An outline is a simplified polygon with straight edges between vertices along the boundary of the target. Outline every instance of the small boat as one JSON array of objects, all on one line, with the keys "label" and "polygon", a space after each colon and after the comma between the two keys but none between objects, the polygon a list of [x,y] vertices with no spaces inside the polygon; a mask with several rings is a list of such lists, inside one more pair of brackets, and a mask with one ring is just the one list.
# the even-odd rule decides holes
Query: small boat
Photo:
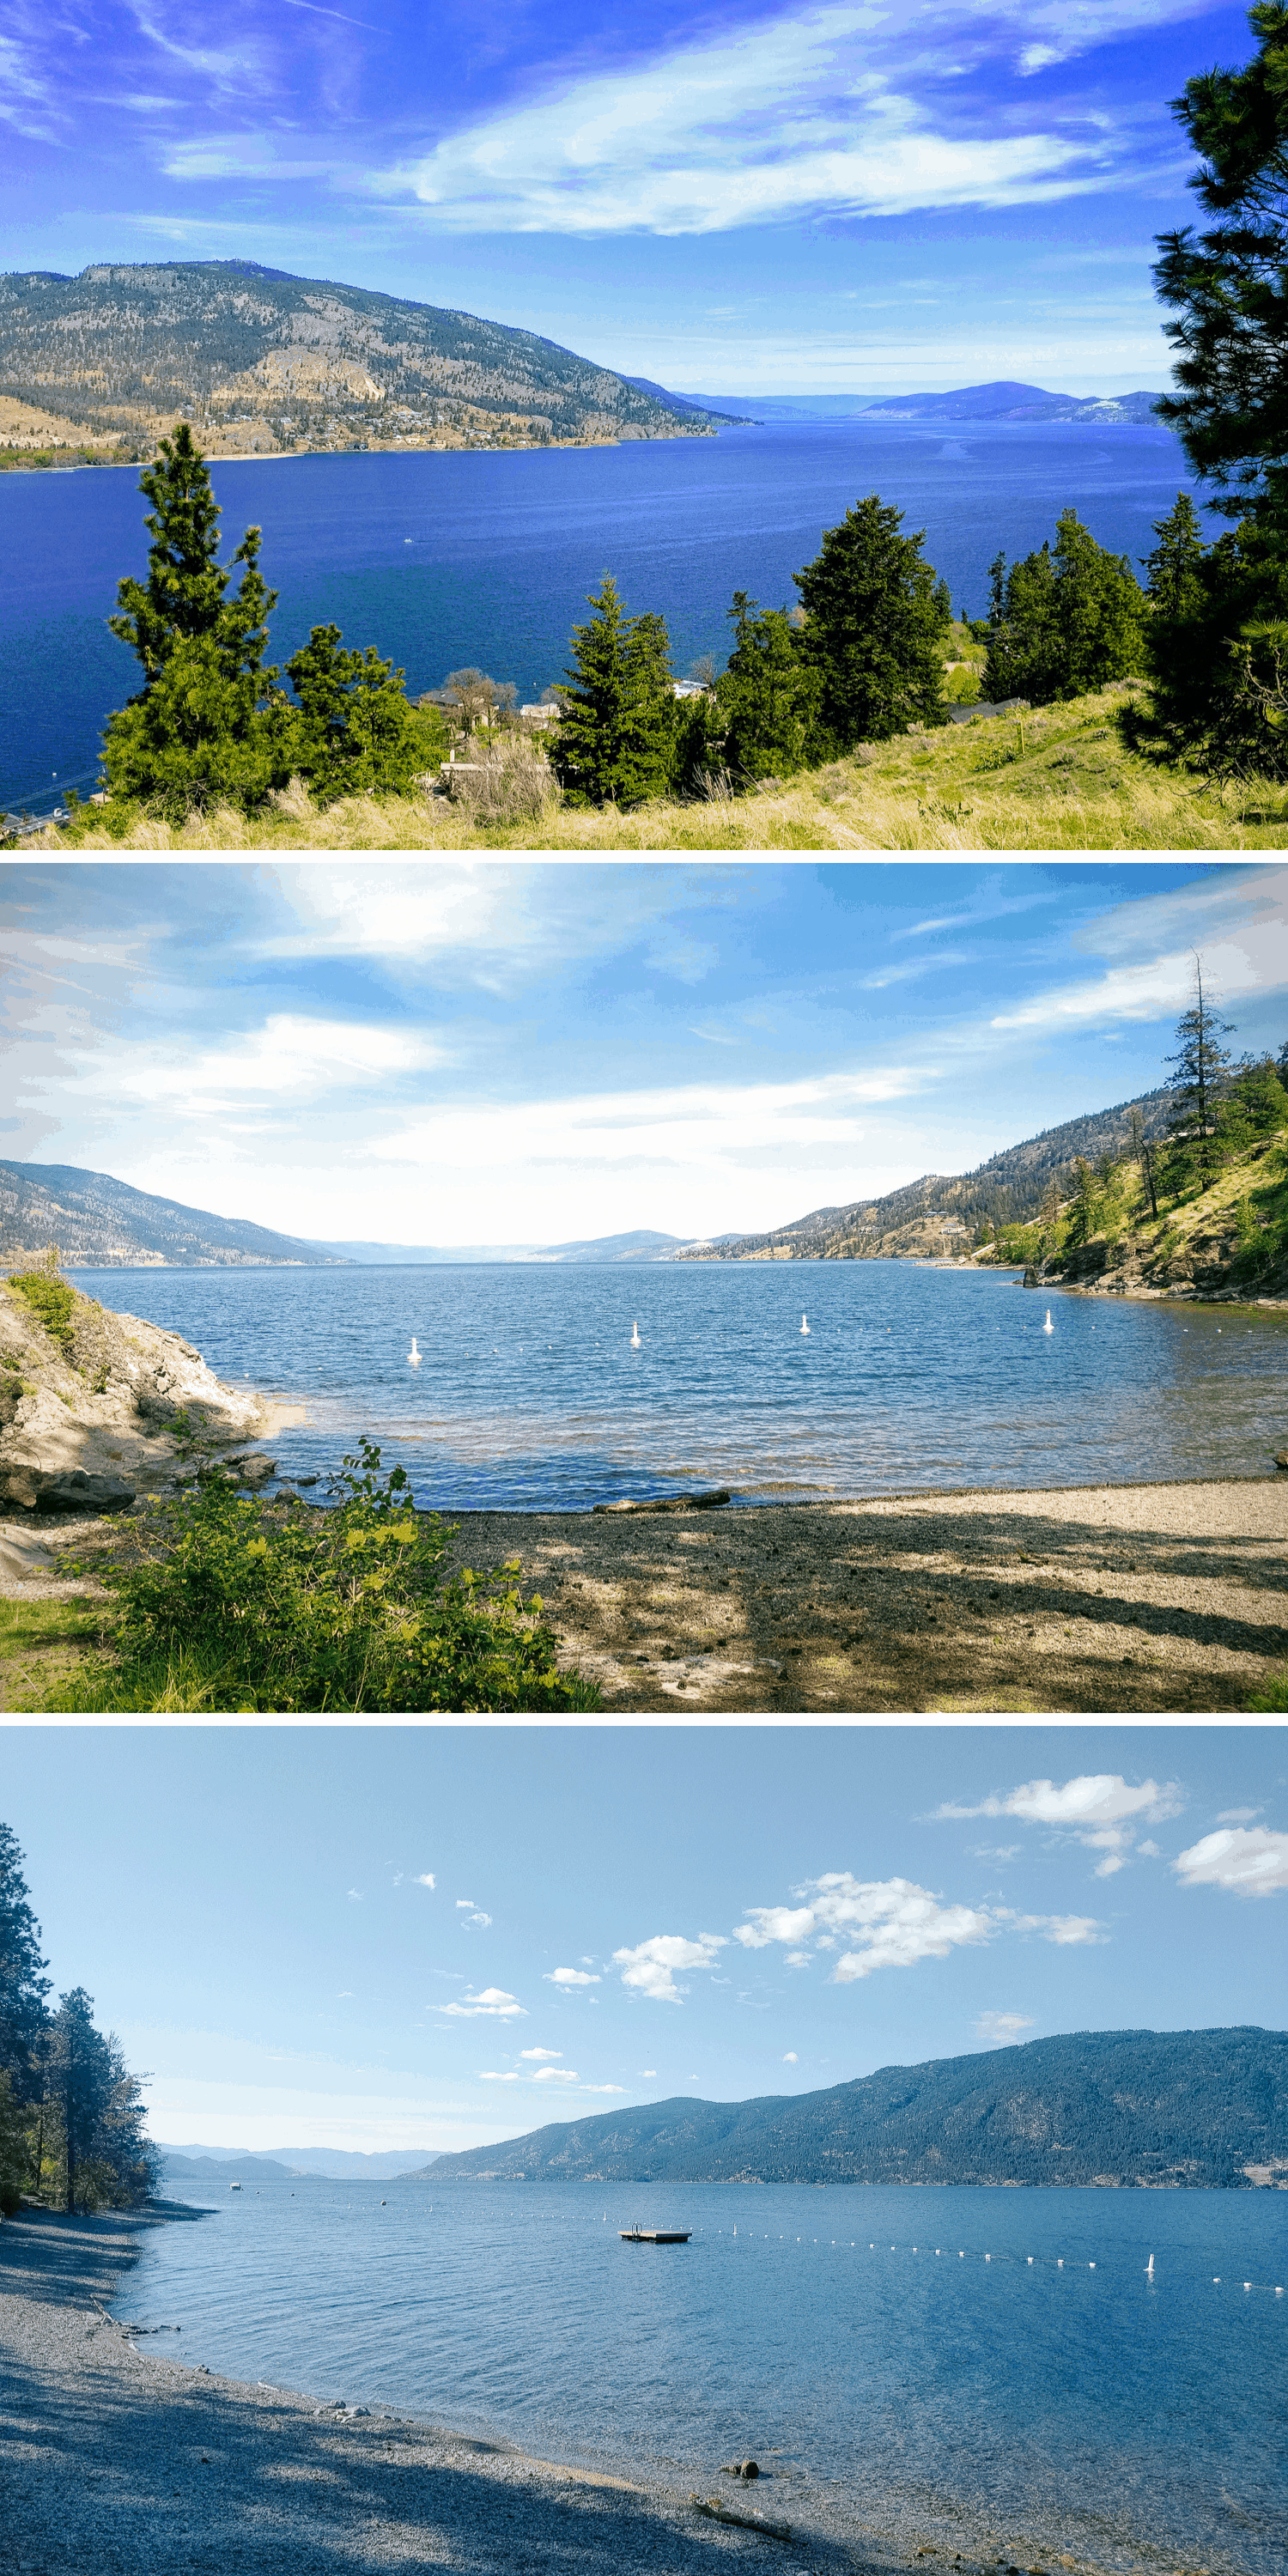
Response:
[{"label": "small boat", "polygon": [[230,2191],[239,2192],[242,2188],[242,2184],[238,2181],[232,2181],[229,2186]]},{"label": "small boat", "polygon": [[620,2241],[632,2243],[667,2244],[680,2244],[690,2242],[691,2231],[644,2230],[637,2227],[627,2231],[619,2231]]}]

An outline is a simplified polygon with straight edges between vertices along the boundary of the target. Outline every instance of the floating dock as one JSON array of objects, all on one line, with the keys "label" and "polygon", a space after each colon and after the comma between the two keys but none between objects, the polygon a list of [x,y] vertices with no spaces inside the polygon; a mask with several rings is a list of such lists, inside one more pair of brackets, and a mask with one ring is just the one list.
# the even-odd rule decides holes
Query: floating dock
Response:
[{"label": "floating dock", "polygon": [[667,2244],[680,2244],[689,2242],[692,2231],[647,2230],[635,2228],[628,2231],[619,2231],[620,2241],[632,2243]]}]

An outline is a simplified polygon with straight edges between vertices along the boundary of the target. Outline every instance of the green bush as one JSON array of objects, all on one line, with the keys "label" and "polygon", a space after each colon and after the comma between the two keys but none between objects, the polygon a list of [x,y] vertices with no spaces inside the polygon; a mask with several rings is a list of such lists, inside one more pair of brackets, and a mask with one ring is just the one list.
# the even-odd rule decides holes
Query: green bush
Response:
[{"label": "green bush", "polygon": [[435,1514],[418,1514],[402,1467],[382,1478],[379,1448],[363,1441],[358,1457],[345,1457],[338,1508],[327,1512],[239,1497],[224,1470],[206,1470],[195,1496],[170,1509],[161,1552],[105,1573],[120,1602],[113,1656],[87,1664],[60,1704],[69,1708],[445,1712],[572,1709],[597,1706],[596,1693],[576,1676],[561,1676],[539,1595],[520,1596],[518,1559],[480,1574],[466,1568],[442,1578],[452,1530]]},{"label": "green bush", "polygon": [[74,1337],[74,1292],[65,1282],[48,1270],[9,1273],[8,1285],[21,1295],[50,1337],[59,1344],[67,1356],[71,1356]]}]

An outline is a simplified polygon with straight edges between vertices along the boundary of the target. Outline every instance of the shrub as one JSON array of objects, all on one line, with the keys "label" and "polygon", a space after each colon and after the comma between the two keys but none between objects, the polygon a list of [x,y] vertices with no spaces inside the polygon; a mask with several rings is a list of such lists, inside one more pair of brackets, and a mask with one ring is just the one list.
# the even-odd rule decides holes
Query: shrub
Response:
[{"label": "shrub", "polygon": [[1126,559],[1100,547],[1071,508],[1059,514],[1054,550],[1048,543],[1008,568],[1003,553],[991,565],[992,592],[983,690],[993,703],[1020,696],[1037,706],[1081,696],[1140,670],[1144,659],[1145,600]]},{"label": "shrub", "polygon": [[540,1596],[521,1597],[516,1559],[482,1573],[463,1568],[443,1579],[443,1563],[453,1531],[435,1514],[418,1514],[402,1467],[382,1477],[380,1448],[363,1441],[337,1481],[338,1507],[329,1513],[241,1498],[224,1471],[206,1470],[195,1497],[171,1509],[168,1551],[106,1572],[120,1606],[112,1661],[83,1668],[80,1684],[62,1688],[61,1704],[70,1707],[459,1712],[566,1709],[597,1704],[586,1683],[560,1675]]},{"label": "shrub", "polygon": [[69,1285],[50,1271],[42,1269],[9,1274],[8,1283],[24,1300],[51,1339],[55,1340],[68,1357],[72,1356],[75,1332],[75,1295]]}]

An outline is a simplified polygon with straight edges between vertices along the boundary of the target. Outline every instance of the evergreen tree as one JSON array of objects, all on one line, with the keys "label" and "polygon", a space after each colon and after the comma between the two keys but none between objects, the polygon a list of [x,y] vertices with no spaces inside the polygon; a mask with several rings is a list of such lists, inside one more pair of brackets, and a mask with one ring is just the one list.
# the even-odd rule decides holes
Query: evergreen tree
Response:
[{"label": "evergreen tree", "polygon": [[1144,653],[1144,599],[1126,559],[1101,548],[1071,508],[1059,514],[1054,549],[1048,543],[1008,569],[1001,553],[989,569],[992,586],[987,659],[983,684],[985,697],[996,702],[1020,695],[1035,705],[1067,700],[1141,670]]},{"label": "evergreen tree", "polygon": [[423,740],[402,688],[406,673],[381,660],[373,648],[344,651],[338,625],[312,627],[309,643],[284,666],[301,705],[291,751],[292,766],[323,802],[363,791],[406,791],[425,766]]},{"label": "evergreen tree", "polygon": [[633,804],[664,793],[669,782],[676,707],[671,678],[667,634],[663,621],[654,615],[628,618],[611,576],[605,574],[600,594],[589,597],[594,617],[572,633],[573,661],[560,694],[562,711],[552,747],[552,764],[571,804]]},{"label": "evergreen tree", "polygon": [[785,610],[763,610],[744,591],[735,591],[729,613],[736,639],[725,671],[716,687],[726,726],[725,759],[735,777],[749,782],[771,776],[787,778],[806,766],[820,689],[820,673],[803,660],[798,637]]},{"label": "evergreen tree", "polygon": [[[173,814],[218,797],[251,804],[290,772],[283,765],[283,706],[275,672],[264,666],[268,617],[276,601],[259,571],[260,530],[249,528],[226,569],[216,563],[219,513],[204,459],[183,422],[140,478],[140,488],[155,507],[144,518],[152,537],[147,583],[125,578],[118,586],[118,612],[107,620],[112,632],[135,649],[144,671],[144,688],[107,722],[103,766],[114,794],[157,799]],[[235,567],[243,567],[239,589],[228,595]]]},{"label": "evergreen tree", "polygon": [[701,795],[713,779],[726,775],[726,724],[720,701],[714,694],[705,693],[677,702],[671,745],[670,782],[673,792],[684,796]]},{"label": "evergreen tree", "polygon": [[34,2099],[40,2085],[39,2048],[49,2018],[45,2000],[51,1986],[40,1951],[40,1928],[32,1909],[22,1867],[23,1855],[12,1828],[0,1823],[0,2072],[8,2076],[14,2101],[21,2103]]},{"label": "evergreen tree", "polygon": [[1220,1113],[1233,1059],[1221,1039],[1232,1032],[1232,1026],[1217,1015],[1203,987],[1201,958],[1196,956],[1191,1002],[1176,1024],[1177,1049],[1165,1060],[1176,1067],[1177,1106],[1170,1126],[1173,1139],[1173,1177],[1179,1186],[1193,1173],[1204,1189],[1216,1178],[1225,1150],[1225,1138],[1219,1134]]},{"label": "evergreen tree", "polygon": [[1284,780],[1288,772],[1288,525],[1268,499],[1202,553],[1164,567],[1164,581],[1175,571],[1172,610],[1157,609],[1146,630],[1147,666],[1152,685],[1149,703],[1124,710],[1120,722],[1130,746],[1161,760],[1188,765],[1217,778]]},{"label": "evergreen tree", "polygon": [[1199,569],[1207,552],[1193,499],[1182,491],[1169,515],[1152,526],[1159,543],[1143,564],[1148,576],[1146,594],[1154,611],[1146,632],[1152,637],[1156,625],[1183,620],[1198,613],[1204,593]]},{"label": "evergreen tree", "polygon": [[921,552],[924,530],[912,538],[901,535],[903,513],[882,504],[874,493],[848,510],[841,525],[825,531],[819,555],[794,577],[805,615],[798,648],[804,665],[817,675],[818,694],[810,757],[823,759],[865,740],[887,739],[916,720],[932,726],[945,722],[943,669],[947,628],[942,591]]},{"label": "evergreen tree", "polygon": [[1241,1060],[1230,1093],[1229,1109],[1234,1114],[1227,1120],[1227,1134],[1232,1134],[1236,1126],[1249,1141],[1274,1135],[1288,1125],[1288,1095],[1273,1056],[1268,1053],[1259,1059],[1246,1056]]},{"label": "evergreen tree", "polygon": [[1074,1192],[1070,1223],[1070,1240],[1078,1246],[1087,1242],[1096,1230],[1096,1202],[1095,1179],[1090,1165],[1084,1157],[1076,1156],[1073,1165]]},{"label": "evergreen tree", "polygon": [[1171,104],[1202,165],[1190,181],[1212,228],[1197,235],[1190,227],[1159,237],[1160,259],[1154,273],[1158,294],[1176,317],[1164,326],[1177,351],[1174,373],[1180,391],[1155,407],[1176,429],[1195,470],[1226,490],[1229,515],[1242,516],[1248,490],[1268,495],[1288,460],[1288,204],[1283,183],[1288,136],[1288,9],[1283,0],[1261,0],[1248,14],[1258,51],[1243,68],[1197,74]]},{"label": "evergreen tree", "polygon": [[115,2035],[100,2033],[94,2025],[92,1998],[80,1987],[62,1997],[51,2027],[48,2075],[49,2108],[52,2114],[52,2141],[67,2211],[101,2205],[129,2205],[150,2198],[155,2188],[157,2154],[147,2140],[140,2079],[130,2075]]}]

